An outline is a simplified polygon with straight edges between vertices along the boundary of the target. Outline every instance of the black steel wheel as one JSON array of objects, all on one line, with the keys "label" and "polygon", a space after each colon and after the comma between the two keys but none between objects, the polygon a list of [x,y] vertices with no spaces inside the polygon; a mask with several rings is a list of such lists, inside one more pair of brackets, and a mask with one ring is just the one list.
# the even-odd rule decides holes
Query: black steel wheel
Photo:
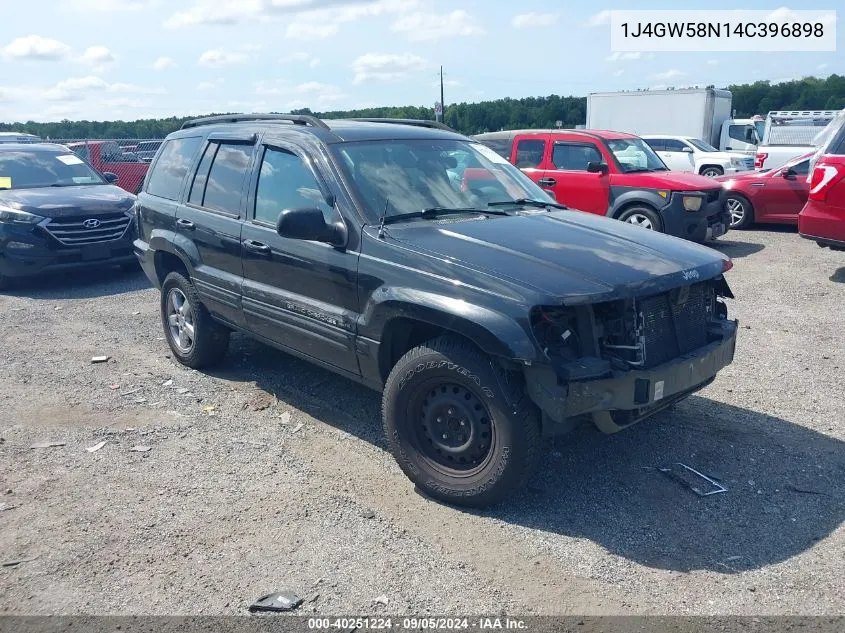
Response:
[{"label": "black steel wheel", "polygon": [[398,361],[390,373],[383,393],[383,424],[394,456],[405,474],[428,496],[453,504],[478,507],[493,505],[503,500],[524,483],[533,464],[539,438],[539,417],[537,409],[524,392],[523,384],[518,376],[508,375],[468,341],[454,336],[443,336],[411,350]]}]

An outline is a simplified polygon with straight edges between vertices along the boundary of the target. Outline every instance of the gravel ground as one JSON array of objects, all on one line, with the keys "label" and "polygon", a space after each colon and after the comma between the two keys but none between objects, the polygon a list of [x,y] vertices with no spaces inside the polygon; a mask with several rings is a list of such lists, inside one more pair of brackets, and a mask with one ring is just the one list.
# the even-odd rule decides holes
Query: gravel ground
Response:
[{"label": "gravel ground", "polygon": [[[104,271],[40,281],[0,297],[0,359],[0,562],[20,564],[0,567],[0,611],[9,614],[243,614],[254,597],[286,588],[309,600],[300,610],[322,614],[845,614],[845,450],[845,396],[841,379],[845,358],[845,258],[799,238],[791,228],[731,233],[717,245],[736,262],[728,277],[737,299],[729,303],[742,328],[735,361],[706,390],[650,420],[610,438],[588,428],[548,443],[529,491],[497,511],[469,512],[443,506],[418,496],[390,457],[380,436],[379,394],[236,335],[227,365],[205,374],[185,369],[171,359],[158,321],[157,294],[140,274]],[[720,479],[729,492],[702,498],[654,469],[682,462]],[[93,355],[109,355],[108,363],[91,364]],[[45,441],[64,443],[50,448],[30,448]],[[84,450],[106,441],[96,453]]]}]

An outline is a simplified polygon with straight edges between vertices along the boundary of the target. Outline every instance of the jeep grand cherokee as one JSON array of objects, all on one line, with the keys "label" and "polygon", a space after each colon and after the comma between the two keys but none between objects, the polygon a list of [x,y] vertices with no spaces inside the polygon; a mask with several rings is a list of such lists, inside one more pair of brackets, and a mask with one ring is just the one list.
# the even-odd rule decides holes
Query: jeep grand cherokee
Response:
[{"label": "jeep grand cherokee", "polygon": [[[222,359],[233,329],[383,392],[383,425],[394,455],[406,475],[425,493],[449,502],[480,506],[497,502],[518,486],[534,463],[540,435],[562,433],[578,420],[592,420],[606,433],[619,430],[707,385],[733,358],[737,325],[728,318],[724,298],[732,296],[723,274],[731,261],[707,247],[609,219],[565,209],[496,152],[439,124],[419,121],[325,120],[296,115],[240,115],[194,120],[167,138],[150,169],[139,198],[139,237],[134,246],[147,276],[161,289],[160,310],[164,332],[176,359],[195,369]],[[460,170],[485,174],[467,186]]]}]

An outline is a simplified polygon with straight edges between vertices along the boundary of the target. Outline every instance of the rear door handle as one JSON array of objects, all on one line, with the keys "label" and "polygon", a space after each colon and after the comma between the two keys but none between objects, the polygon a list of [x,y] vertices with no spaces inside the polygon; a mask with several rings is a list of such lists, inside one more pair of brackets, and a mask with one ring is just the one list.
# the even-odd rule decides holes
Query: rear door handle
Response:
[{"label": "rear door handle", "polygon": [[185,219],[178,219],[176,223],[178,227],[183,229],[190,230],[195,230],[195,224],[189,220]]},{"label": "rear door handle", "polygon": [[542,186],[555,186],[556,184],[556,179],[552,178],[542,178],[538,180],[538,184]]},{"label": "rear door handle", "polygon": [[242,243],[244,248],[249,251],[254,253],[263,254],[269,254],[271,250],[270,246],[260,242],[251,239],[249,240],[244,240]]}]

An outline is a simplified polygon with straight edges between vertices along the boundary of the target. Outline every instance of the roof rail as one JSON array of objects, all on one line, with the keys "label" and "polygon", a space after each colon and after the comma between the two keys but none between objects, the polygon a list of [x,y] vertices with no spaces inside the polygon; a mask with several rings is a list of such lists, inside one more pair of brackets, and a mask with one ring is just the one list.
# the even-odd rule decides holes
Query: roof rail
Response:
[{"label": "roof rail", "polygon": [[276,114],[235,114],[231,115],[222,115],[205,117],[187,121],[182,125],[181,129],[187,129],[207,125],[222,123],[233,123],[250,121],[273,122],[287,121],[295,125],[302,125],[329,129],[328,125],[316,117],[308,115]]},{"label": "roof rail", "polygon": [[457,131],[441,122],[429,120],[392,118],[347,118],[346,120],[365,122],[384,123],[400,124],[445,130],[446,131],[455,132]]}]

